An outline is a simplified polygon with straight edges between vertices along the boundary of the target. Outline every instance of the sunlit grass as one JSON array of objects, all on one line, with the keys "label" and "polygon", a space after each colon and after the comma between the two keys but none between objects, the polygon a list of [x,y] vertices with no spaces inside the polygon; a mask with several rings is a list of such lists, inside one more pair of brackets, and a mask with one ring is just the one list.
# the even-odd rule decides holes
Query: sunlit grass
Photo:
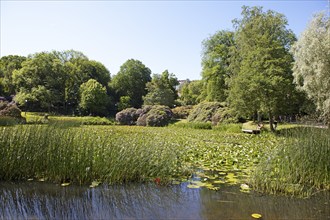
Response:
[{"label": "sunlit grass", "polygon": [[282,131],[280,135],[285,137],[284,142],[276,148],[270,151],[263,159],[257,168],[253,178],[253,183],[256,189],[262,191],[270,193],[284,193],[284,194],[309,196],[319,190],[330,190],[330,130],[310,127],[295,127],[297,128]]},{"label": "sunlit grass", "polygon": [[[40,125],[19,125],[7,127],[0,127],[1,138],[0,143],[0,180],[16,180],[39,179],[60,183],[71,183],[92,185],[93,182],[110,183],[141,182],[157,180],[157,183],[166,184],[177,180],[181,181],[188,178],[193,174],[202,180],[204,185],[216,184],[210,188],[215,189],[218,183],[247,183],[257,190],[274,193],[282,192],[297,194],[304,189],[329,189],[329,134],[323,132],[319,133],[310,128],[297,133],[286,130],[281,130],[276,134],[265,132],[259,135],[252,135],[239,132],[241,128],[239,124],[227,125],[210,130],[174,127],[164,127],[160,128],[132,126],[90,126],[52,123]],[[252,173],[254,178],[250,179]]]}]

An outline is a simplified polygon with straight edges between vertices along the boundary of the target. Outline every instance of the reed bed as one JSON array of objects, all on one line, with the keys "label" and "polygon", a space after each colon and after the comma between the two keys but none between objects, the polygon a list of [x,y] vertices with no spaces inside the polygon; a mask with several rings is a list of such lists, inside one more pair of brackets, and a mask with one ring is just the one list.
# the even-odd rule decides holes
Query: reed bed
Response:
[{"label": "reed bed", "polygon": [[156,137],[150,137],[150,133],[143,133],[143,130],[132,131],[129,127],[125,128],[102,126],[66,127],[42,125],[23,125],[25,126],[4,127],[0,127],[0,156],[1,160],[0,167],[0,179],[5,180],[43,179],[58,182],[72,182],[80,184],[89,183],[96,180],[109,183],[120,183],[132,181],[145,181],[151,178],[157,177],[166,180],[168,177],[173,176],[181,169],[178,165],[176,148],[169,143],[160,140]]},{"label": "reed bed", "polygon": [[0,180],[45,180],[58,183],[65,183],[88,184],[101,182],[111,184],[118,183],[156,181],[157,184],[167,184],[175,180],[181,180],[189,178],[194,172],[202,170],[204,174],[200,177],[214,182],[247,183],[256,190],[273,193],[284,193],[295,195],[324,189],[329,190],[329,145],[329,130],[322,130],[310,128],[299,128],[283,130],[277,135],[268,132],[258,135],[235,133],[239,125],[231,126],[234,132],[225,132],[221,129],[206,130],[202,129],[170,127],[157,128],[133,126],[72,126],[67,123],[62,124],[22,125],[0,127]]},{"label": "reed bed", "polygon": [[50,125],[20,125],[9,127],[0,127],[1,138],[0,143],[0,179],[7,180],[43,179],[55,182],[69,182],[84,184],[96,181],[109,183],[140,182],[158,179],[165,183],[173,179],[183,179],[192,174],[192,168],[197,168],[209,170],[221,170],[227,172],[232,170],[239,171],[255,165],[262,156],[262,152],[268,148],[267,136],[253,136],[241,134],[229,134],[214,130],[200,130],[184,128],[153,128],[133,126],[71,126],[65,123]]},{"label": "reed bed", "polygon": [[321,190],[330,190],[330,130],[310,127],[296,127],[298,128],[289,129],[280,133],[285,138],[283,143],[269,152],[259,164],[253,176],[253,186],[258,190],[269,193],[281,193],[289,195],[308,196]]}]

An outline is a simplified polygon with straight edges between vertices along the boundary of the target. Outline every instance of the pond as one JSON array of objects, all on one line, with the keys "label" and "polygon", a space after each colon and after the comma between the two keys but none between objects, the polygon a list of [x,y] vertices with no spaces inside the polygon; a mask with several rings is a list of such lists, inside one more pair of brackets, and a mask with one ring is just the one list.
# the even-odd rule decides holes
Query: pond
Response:
[{"label": "pond", "polygon": [[145,184],[131,184],[108,186],[100,186],[95,188],[72,186],[63,187],[53,184],[37,182],[11,183],[3,182],[0,185],[0,219],[125,219],[129,218],[140,219],[252,219],[251,214],[260,213],[263,219],[330,219],[329,193],[319,194],[309,199],[301,199],[278,196],[268,196],[255,193],[241,193],[238,185],[234,186],[222,185],[218,191],[201,188],[192,189],[187,187],[188,183],[182,183],[178,185],[164,186],[159,186],[153,183]]}]

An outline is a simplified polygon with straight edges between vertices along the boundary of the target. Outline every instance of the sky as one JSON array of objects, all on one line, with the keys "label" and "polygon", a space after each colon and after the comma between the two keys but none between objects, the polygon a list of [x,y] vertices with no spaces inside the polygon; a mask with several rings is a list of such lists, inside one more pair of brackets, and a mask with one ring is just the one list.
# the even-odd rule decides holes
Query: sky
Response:
[{"label": "sky", "polygon": [[37,52],[57,50],[62,51],[71,49],[83,52],[89,59],[98,61],[105,65],[110,72],[112,76],[118,73],[121,65],[129,59],[138,59],[151,70],[153,74],[161,74],[165,69],[176,75],[177,79],[200,79],[202,70],[201,63],[202,41],[206,39],[220,30],[233,30],[232,20],[240,17],[242,5],[253,6],[263,6],[265,11],[270,9],[285,15],[288,21],[288,27],[299,37],[308,24],[314,14],[323,10],[329,13],[329,0],[290,0],[226,1],[222,0],[204,1],[109,1],[79,1],[39,0],[35,1],[17,0],[0,0],[0,57],[10,55],[17,55],[26,56]]}]

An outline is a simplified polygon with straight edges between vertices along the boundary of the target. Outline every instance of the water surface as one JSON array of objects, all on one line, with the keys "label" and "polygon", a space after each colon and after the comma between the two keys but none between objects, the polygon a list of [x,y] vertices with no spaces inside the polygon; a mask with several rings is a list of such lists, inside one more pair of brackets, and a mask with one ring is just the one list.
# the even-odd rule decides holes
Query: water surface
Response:
[{"label": "water surface", "polygon": [[206,188],[194,189],[187,188],[187,183],[170,186],[159,186],[155,184],[132,184],[109,186],[100,186],[95,188],[72,186],[62,187],[54,184],[34,182],[26,182],[24,183],[0,183],[0,219],[252,219],[251,213],[260,213],[264,219],[330,219],[329,194],[320,194],[309,199],[296,199],[280,196],[267,196],[254,193],[247,194],[240,192],[238,186],[223,186],[217,192]]}]

